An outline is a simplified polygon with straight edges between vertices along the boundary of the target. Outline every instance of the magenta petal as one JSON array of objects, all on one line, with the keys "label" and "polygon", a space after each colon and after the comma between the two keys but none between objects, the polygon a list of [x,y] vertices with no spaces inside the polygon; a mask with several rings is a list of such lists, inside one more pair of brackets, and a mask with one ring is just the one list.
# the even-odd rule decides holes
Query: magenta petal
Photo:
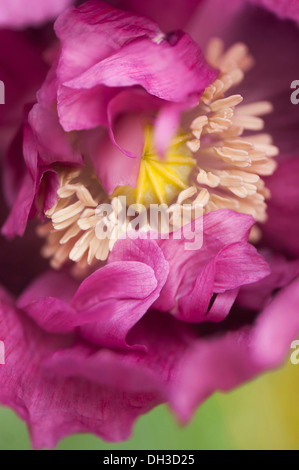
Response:
[{"label": "magenta petal", "polygon": [[1,181],[2,185],[2,189],[5,199],[10,207],[12,206],[17,196],[18,192],[20,188],[20,182],[24,176],[26,172],[26,166],[24,161],[22,145],[23,139],[23,129],[19,129],[14,138],[11,142],[9,146],[6,154],[3,159],[3,164],[0,168],[2,171],[2,175]]},{"label": "magenta petal", "polygon": [[161,401],[160,397],[152,393],[128,393],[109,386],[101,385],[91,380],[84,379],[74,370],[72,376],[67,378],[61,377],[52,370],[50,374],[47,364],[55,352],[71,346],[72,337],[52,335],[45,333],[28,320],[23,312],[18,312],[14,307],[12,301],[4,291],[0,289],[0,340],[4,341],[6,350],[6,364],[0,367],[0,403],[13,409],[28,425],[34,448],[54,448],[60,439],[71,434],[82,432],[92,432],[103,439],[117,442],[129,438],[134,422],[139,415],[147,412]]},{"label": "magenta petal", "polygon": [[40,201],[42,202],[40,209],[45,212],[53,206],[57,199],[57,192],[59,185],[58,177],[55,171],[44,167],[37,175],[35,180],[32,179],[29,173],[26,173],[10,213],[1,231],[6,237],[13,238],[16,236],[23,236],[29,219],[35,217],[38,211],[35,203],[35,199],[39,192],[40,185],[42,180],[44,187],[44,192]]},{"label": "magenta petal", "polygon": [[149,368],[145,367],[145,362],[146,358],[144,353],[119,351],[103,349],[95,352],[86,345],[79,344],[69,349],[59,351],[47,361],[47,367],[51,370],[63,377],[69,377],[76,375],[100,384],[114,387],[117,389],[128,392],[136,392],[140,394],[156,392],[162,396],[165,394],[160,377],[155,375]]},{"label": "magenta petal", "polygon": [[252,348],[252,352],[257,362],[266,368],[277,367],[286,356],[289,353],[291,342],[298,337],[299,329],[298,307],[299,301],[299,282],[298,277],[290,285],[280,291],[274,300],[262,313],[258,318]]},{"label": "magenta petal", "polygon": [[267,178],[267,185],[271,192],[271,198],[268,205],[268,220],[262,227],[265,240],[269,246],[288,255],[298,257],[299,255],[299,190],[298,183],[299,161],[298,157],[290,160],[280,163],[276,172],[271,177]]},{"label": "magenta petal", "polygon": [[35,195],[34,185],[32,179],[28,173],[24,179],[12,209],[6,222],[2,229],[2,234],[9,238],[12,238],[17,235],[21,236],[24,234]]},{"label": "magenta petal", "polygon": [[[1,79],[5,85],[5,104],[1,106],[2,112],[0,118],[0,122],[1,126],[13,126],[8,133],[8,128],[1,129],[1,147],[4,141],[9,141],[11,129],[14,133],[14,127],[18,127],[22,123],[24,112],[24,104],[35,101],[36,91],[41,85],[47,72],[47,67],[42,57],[42,47],[41,43],[42,31],[37,30],[35,35],[28,35],[26,31],[22,32],[2,29],[0,23],[0,42],[3,46],[0,52],[0,59]],[[13,2],[1,2],[0,13],[0,17],[9,6]],[[23,3],[22,0],[17,3]]]},{"label": "magenta petal", "polygon": [[224,320],[230,311],[236,299],[240,289],[237,288],[232,290],[227,290],[226,292],[218,294],[215,299],[212,306],[208,312],[206,317],[206,321],[218,323],[217,322]]},{"label": "magenta petal", "polygon": [[[59,123],[58,118],[54,110],[49,107],[45,107],[37,103],[32,109],[29,115],[29,122],[32,128],[38,150],[39,157],[42,161],[42,163],[48,165],[57,162],[64,162],[76,165],[82,165],[83,161],[80,153],[72,148],[71,142],[68,135],[63,130]],[[51,135],[51,139],[49,139],[49,135]]]},{"label": "magenta petal", "polygon": [[[196,43],[186,34],[179,32],[164,35],[156,24],[147,18],[138,17],[126,12],[112,8],[102,2],[90,1],[77,8],[70,9],[60,16],[54,28],[61,43],[61,50],[58,60],[58,65],[54,64],[53,68],[56,72],[57,102],[59,120],[65,131],[92,129],[98,126],[107,126],[111,140],[116,147],[127,156],[135,158],[141,156],[134,148],[134,144],[125,147],[118,140],[116,133],[116,120],[122,113],[135,112],[147,114],[147,122],[152,122],[156,113],[166,106],[166,110],[161,112],[156,124],[156,142],[158,150],[162,155],[178,124],[181,112],[196,103],[207,86],[217,77],[218,73],[206,63],[202,52]],[[105,182],[106,187],[112,188],[113,184]]]},{"label": "magenta petal", "polygon": [[62,334],[74,332],[80,321],[76,311],[70,307],[67,303],[55,297],[45,297],[36,300],[29,304],[23,302],[19,302],[19,307],[25,310],[28,315],[35,321],[35,323],[45,331],[52,333]]},{"label": "magenta petal", "polygon": [[73,324],[75,319],[70,317],[74,313],[69,305],[78,287],[78,283],[69,276],[63,273],[58,273],[54,271],[49,271],[37,278],[23,293],[18,300],[17,304],[18,308],[25,310],[34,320],[40,326],[46,331],[61,333],[59,332],[73,331]]},{"label": "magenta petal", "polygon": [[[101,269],[84,281],[74,299],[73,306],[78,310],[84,310],[86,315],[92,315],[96,320],[94,324],[82,327],[81,331],[83,335],[91,341],[104,346],[117,347],[128,347],[126,337],[131,328],[138,322],[157,299],[164,284],[168,273],[168,266],[159,247],[150,240],[128,240],[117,241],[109,260],[109,264]],[[86,305],[86,295],[90,300]],[[101,291],[101,286],[105,286],[105,290]]]},{"label": "magenta petal", "polygon": [[299,286],[297,280],[283,290],[261,314],[257,322],[251,327],[249,326],[235,332],[228,332],[220,336],[214,336],[199,340],[187,353],[183,359],[180,368],[181,374],[175,388],[172,393],[171,403],[183,421],[190,419],[196,407],[216,391],[227,391],[251,379],[262,372],[280,365],[289,353],[291,341],[298,337],[299,331],[298,304],[299,300]]},{"label": "magenta petal", "polygon": [[[81,154],[77,151],[72,149],[71,143],[59,124],[58,118],[52,109],[36,104],[29,113],[29,124],[25,123],[24,132],[23,148],[24,158],[27,168],[24,173],[22,184],[14,203],[12,211],[2,231],[6,236],[11,237],[18,235],[23,236],[29,216],[36,214],[36,208],[34,204],[36,197],[42,196],[43,206],[39,208],[45,211],[53,206],[57,198],[57,192],[59,181],[54,169],[50,167],[51,164],[62,161],[71,165],[80,166],[83,162]],[[44,194],[40,194],[41,188],[42,181]],[[49,134],[51,134],[51,138],[49,141]]]},{"label": "magenta petal", "polygon": [[115,93],[115,91],[107,89],[108,88],[101,85],[90,90],[76,90],[62,86],[58,87],[57,98],[57,107],[59,115],[59,119],[62,126],[66,132],[74,130],[90,129],[102,125],[107,126],[107,116],[106,109],[110,99]]},{"label": "magenta petal", "polygon": [[203,269],[197,277],[191,292],[179,299],[178,308],[179,312],[176,316],[182,320],[189,322],[197,323],[205,320],[205,316],[207,315],[209,305],[213,294],[215,277],[215,264],[213,260]]},{"label": "magenta petal", "polygon": [[249,0],[253,3],[264,7],[277,14],[280,18],[285,19],[290,19],[295,21],[299,24],[299,4],[297,0]]},{"label": "magenta petal", "polygon": [[[142,152],[144,145],[144,134],[142,124],[137,116],[129,116],[119,121],[114,131],[113,137],[117,145],[113,143],[107,134],[101,134],[98,129],[88,132],[84,137],[84,143],[90,153],[94,169],[106,192],[111,195],[118,186],[127,186],[136,187],[139,171]],[[130,158],[123,153],[122,148],[128,148],[137,158]]]},{"label": "magenta petal", "polygon": [[187,105],[175,104],[170,104],[163,107],[159,113],[155,121],[155,146],[160,155],[163,156],[167,150],[167,146],[177,131],[179,127],[181,118],[181,114],[185,109]]},{"label": "magenta petal", "polygon": [[19,300],[18,306],[23,309],[44,329],[50,332],[59,333],[74,332],[79,326],[82,336],[92,342],[106,347],[129,348],[126,339],[128,333],[137,322],[141,319],[157,298],[165,282],[168,272],[168,266],[159,247],[152,240],[124,240],[118,242],[108,264],[85,279],[71,300],[76,284],[63,274],[50,273],[42,277],[28,289]]},{"label": "magenta petal", "polygon": [[271,274],[257,283],[245,286],[241,288],[238,298],[238,304],[245,308],[258,311],[262,308],[266,307],[272,299],[273,294],[279,289],[281,289],[291,283],[299,274],[299,260],[291,261],[286,260],[283,256],[266,252],[262,253],[270,266]]},{"label": "magenta petal", "polygon": [[[133,87],[118,93],[115,97],[111,99],[107,108],[107,115],[109,132],[110,138],[114,145],[124,154],[132,158],[141,157],[144,144],[144,126],[149,123],[149,118],[153,113],[161,108],[161,101],[155,97],[149,95],[143,90],[137,87]],[[128,135],[125,142],[121,141],[125,138],[121,135],[117,137],[117,132],[121,132],[117,127],[123,127],[124,125],[131,126],[131,130],[127,129]],[[140,137],[142,134],[142,140]]]},{"label": "magenta petal", "polygon": [[[224,248],[229,250],[232,244],[232,253],[236,245],[235,257],[236,269],[232,273],[233,278],[241,266],[240,276],[244,269],[244,276],[242,280],[246,282],[246,269],[250,271],[250,267],[243,266],[238,247],[235,243],[247,244],[250,230],[254,222],[252,218],[243,214],[238,214],[232,211],[226,210],[221,210],[212,212],[203,216],[203,219],[198,219],[188,226],[185,227],[182,234],[178,237],[180,239],[159,240],[159,244],[170,267],[170,272],[166,283],[156,304],[156,307],[165,311],[171,311],[175,305],[174,299],[190,293],[195,282],[199,274],[211,261],[216,262],[217,256],[221,253]],[[223,275],[221,269],[221,262],[219,262],[217,274],[218,278],[218,291],[221,292],[221,284],[224,280],[226,273],[229,281],[226,285],[228,289],[233,289],[237,287],[236,283],[228,277],[226,259],[223,251]],[[185,250],[186,241],[194,238],[194,232],[198,235],[203,234],[203,244],[200,249],[192,250]],[[268,270],[260,257],[258,257],[261,269],[260,273],[257,273],[258,277],[264,272],[264,276],[268,274]],[[252,268],[253,270],[257,259],[254,248],[252,253],[249,247],[248,250],[249,258],[253,253],[253,261]],[[213,292],[217,292],[216,284]],[[246,251],[246,247],[242,248]]]},{"label": "magenta petal", "polygon": [[33,25],[37,25],[56,18],[58,14],[70,5],[74,0],[27,0],[25,4],[23,0],[9,0],[11,1],[2,3],[0,9],[0,27],[9,27],[21,28]]},{"label": "magenta petal", "polygon": [[157,22],[163,31],[167,32],[171,32],[178,29],[182,29],[185,25],[198,5],[202,0],[153,0],[146,2],[141,2],[138,0],[119,0],[118,3],[119,7],[130,10],[137,13],[151,18]]},{"label": "magenta petal", "polygon": [[[179,312],[177,315],[180,319],[191,322],[223,320],[229,312],[230,309],[224,308],[222,312],[219,311],[220,307],[232,307],[232,299],[235,299],[239,289],[242,285],[254,283],[268,275],[270,271],[267,264],[264,260],[251,245],[242,243],[236,243],[223,248],[201,271],[192,287],[191,291],[179,298],[178,308]],[[219,298],[217,303],[213,305],[212,311],[208,311],[208,309],[213,293],[224,294],[229,293],[227,297],[222,298],[222,303]]]},{"label": "magenta petal", "polygon": [[[82,74],[64,84],[69,87],[77,89],[89,89],[101,84],[111,87],[120,87],[138,85],[143,86],[147,92],[162,99],[175,102],[184,102],[190,95],[195,94],[199,97],[206,87],[216,78],[217,74],[205,62],[201,51],[188,35],[181,33],[173,46],[164,41],[160,45],[145,39],[140,39],[124,46],[117,52],[92,67]],[[177,70],[174,75],[171,70]],[[143,54],[146,48],[147,53]]]},{"label": "magenta petal", "polygon": [[79,75],[81,73],[107,57],[128,42],[141,37],[147,37],[153,39],[158,35],[160,31],[158,25],[150,20],[142,17],[132,15],[127,12],[114,9],[106,3],[94,0],[86,2],[77,8],[73,8],[69,9],[59,16],[55,24],[55,31],[62,44],[62,53],[59,64],[58,73],[60,82],[64,82]]},{"label": "magenta petal", "polygon": [[93,316],[94,322],[89,325],[81,326],[81,334],[90,341],[99,345],[109,347],[127,347],[126,338],[128,332],[140,319],[145,313],[153,301],[152,295],[156,290],[157,286],[157,282],[154,271],[151,267],[141,263],[132,261],[127,263],[115,262],[110,264],[97,271],[83,282],[74,298],[72,305],[79,313],[84,312],[82,323],[84,324],[84,314],[88,317]]},{"label": "magenta petal", "polygon": [[236,243],[222,249],[215,259],[216,263],[215,288],[217,293],[236,288],[246,284],[251,284],[263,279],[270,274],[269,266],[262,256],[257,252],[256,248],[249,244],[240,243]]},{"label": "magenta petal", "polygon": [[132,187],[136,187],[140,166],[140,160],[143,152],[144,144],[144,127],[149,115],[161,106],[160,100],[147,94],[144,90],[133,88],[118,93],[115,97],[111,99],[107,108],[107,116],[109,135],[96,129],[82,135],[82,140],[87,152],[91,157],[96,173],[104,188],[111,195],[116,187],[128,185]]},{"label": "magenta petal", "polygon": [[231,0],[226,4],[226,8],[223,8],[223,0],[202,0],[199,4],[199,6],[195,13],[190,19],[185,29],[201,47],[205,47],[210,39],[214,37],[224,38],[224,34],[229,34],[230,29],[233,29],[238,20],[238,15],[246,6],[246,0]]},{"label": "magenta petal", "polygon": [[[86,355],[78,361],[79,354],[70,350],[54,356],[53,367],[57,366],[60,374],[68,376],[67,365],[74,371],[78,366],[83,377],[94,377],[96,373],[96,365],[99,360],[99,369],[103,371],[103,381],[122,387],[115,375],[104,370],[104,364],[111,364],[112,369],[122,378],[127,371],[129,379],[128,388],[135,390],[154,389],[160,381],[161,390],[183,422],[190,419],[196,407],[217,390],[227,391],[250,379],[269,368],[278,366],[289,351],[291,341],[299,334],[299,322],[297,311],[299,297],[298,280],[282,291],[262,314],[254,325],[245,327],[237,331],[225,332],[212,336],[200,337],[188,326],[160,312],[149,312],[135,327],[130,334],[130,341],[137,343],[144,343],[147,349],[146,355],[135,351],[122,356],[109,353]],[[227,298],[222,302],[226,304],[232,299]],[[98,381],[102,380],[99,374]],[[281,315],[282,310],[285,314]]]}]

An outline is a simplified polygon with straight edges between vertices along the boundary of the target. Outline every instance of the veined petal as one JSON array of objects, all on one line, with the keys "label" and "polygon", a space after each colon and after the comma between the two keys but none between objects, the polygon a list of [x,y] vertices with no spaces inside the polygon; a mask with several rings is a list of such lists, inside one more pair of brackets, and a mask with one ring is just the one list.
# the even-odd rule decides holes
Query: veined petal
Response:
[{"label": "veined petal", "polygon": [[[67,87],[78,89],[89,89],[101,84],[111,87],[126,87],[136,85],[140,85],[145,88],[147,92],[162,99],[174,102],[184,102],[190,95],[194,94],[199,98],[205,89],[217,76],[217,72],[212,70],[205,62],[201,51],[188,35],[179,32],[173,46],[164,40],[159,45],[147,39],[140,39],[123,46],[120,50],[99,62],[77,77],[64,83]],[[181,87],[184,81],[185,86]],[[173,75],[173,70],[177,71]]]}]

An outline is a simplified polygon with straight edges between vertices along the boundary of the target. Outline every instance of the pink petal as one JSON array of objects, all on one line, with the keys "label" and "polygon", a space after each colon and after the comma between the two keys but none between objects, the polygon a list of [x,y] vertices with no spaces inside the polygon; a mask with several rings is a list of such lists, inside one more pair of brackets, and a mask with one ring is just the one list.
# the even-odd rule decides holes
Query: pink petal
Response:
[{"label": "pink petal", "polygon": [[[82,165],[83,162],[81,154],[77,151],[73,149],[69,136],[65,133],[59,123],[56,113],[49,107],[45,107],[37,103],[32,109],[29,115],[29,121],[35,137],[39,156],[43,164],[49,165],[55,162],[63,162],[75,165]],[[49,139],[49,135],[51,135],[51,139]]]},{"label": "pink petal", "polygon": [[[222,321],[228,314],[232,305],[232,299],[236,297],[239,287],[246,284],[250,284],[264,278],[270,273],[267,263],[263,259],[252,245],[241,243],[235,243],[223,248],[201,271],[192,287],[191,291],[179,298],[178,307],[179,312],[177,315],[181,320],[192,322],[209,321],[213,320]],[[230,293],[227,298],[222,298],[222,302],[218,301],[211,313],[208,309],[213,293],[221,294],[225,294],[226,292]],[[229,308],[223,308],[222,312],[219,311],[220,306]],[[224,305],[224,300],[229,302]]]},{"label": "pink petal", "polygon": [[18,306],[21,308],[32,304],[38,300],[47,297],[56,297],[61,300],[68,303],[71,301],[78,287],[79,282],[75,280],[64,272],[48,271],[42,276],[40,276],[23,292],[18,301]]},{"label": "pink petal", "polygon": [[[0,125],[5,125],[9,124],[15,126],[15,131],[22,122],[25,104],[35,100],[36,92],[44,79],[47,72],[47,67],[42,56],[42,33],[36,31],[35,40],[25,32],[5,30],[0,29],[0,42],[6,47],[2,47],[0,53],[0,59],[1,79],[5,85],[5,104],[1,105]],[[2,2],[0,9],[0,24],[1,22],[1,16],[6,8],[10,8],[11,2]],[[4,135],[1,139],[6,137]]]},{"label": "pink petal", "polygon": [[163,107],[159,113],[155,121],[155,146],[157,150],[162,157],[167,149],[167,146],[171,140],[175,135],[180,125],[181,117],[182,112],[187,108],[186,104],[183,105],[179,104],[170,104]]},{"label": "pink petal", "polygon": [[270,270],[268,265],[264,259],[257,251],[255,247],[248,243],[244,244],[244,243],[238,243],[232,244],[222,249],[215,259],[216,263],[215,288],[217,293],[222,293],[227,290],[234,289],[241,286],[241,285],[254,283],[264,278],[270,274]]},{"label": "pink petal", "polygon": [[27,0],[25,5],[22,0],[9,0],[11,1],[2,3],[0,9],[0,27],[12,27],[21,28],[29,26],[37,25],[56,18],[58,14],[70,5],[73,0]]},{"label": "pink petal", "polygon": [[56,351],[70,346],[72,342],[72,337],[46,334],[27,319],[25,314],[16,310],[11,299],[1,289],[0,294],[0,339],[5,342],[6,354],[6,364],[0,367],[0,404],[13,408],[22,419],[28,423],[32,441],[35,448],[53,448],[60,439],[73,433],[86,432],[92,432],[103,439],[117,442],[129,438],[133,423],[139,415],[147,412],[162,400],[157,394],[149,393],[129,393],[80,377],[75,371],[70,378],[59,377],[53,370],[50,374],[46,363]]},{"label": "pink petal", "polygon": [[299,45],[299,39],[298,26],[289,22],[280,20],[266,10],[252,7],[245,11],[229,34],[232,41],[244,41],[255,60],[255,65],[251,72],[246,75],[246,79],[238,91],[245,97],[244,102],[252,102],[258,100],[269,100],[273,106],[273,112],[265,116],[265,130],[273,137],[274,143],[279,149],[280,153],[278,159],[283,161],[289,154],[296,156],[299,145],[298,131],[299,119],[297,107],[292,104],[290,99],[292,91],[290,87],[294,79],[299,73],[299,65],[297,59],[297,52]]},{"label": "pink petal", "polygon": [[[88,287],[89,279],[83,283],[74,299],[73,305],[77,310],[84,307],[84,311],[97,314],[96,324],[82,328],[83,335],[92,341],[99,342],[103,345],[113,347],[128,347],[126,336],[131,329],[143,316],[159,296],[168,274],[168,266],[161,251],[154,241],[148,240],[127,240],[118,240],[109,258],[109,263],[106,268],[101,269],[94,274],[95,278],[90,277],[93,286],[98,289],[103,280],[106,287],[103,293],[88,295],[94,307],[85,307],[85,292]],[[80,306],[81,298],[84,305]]]},{"label": "pink petal", "polygon": [[202,0],[199,4],[198,8],[190,19],[185,29],[191,36],[201,47],[205,47],[210,39],[214,37],[218,37],[222,38],[224,35],[229,34],[230,29],[234,29],[235,24],[237,24],[239,14],[246,6],[246,0],[230,0],[227,4],[225,9],[223,9],[223,4],[222,0]]},{"label": "pink petal", "polygon": [[90,90],[76,90],[63,86],[58,87],[57,104],[60,122],[65,131],[89,129],[102,125],[103,126],[107,126],[107,114],[106,109],[111,98],[115,95],[116,91],[112,89],[108,91],[105,86],[100,85]]},{"label": "pink petal", "polygon": [[[88,150],[90,156],[96,173],[103,187],[108,194],[112,194],[116,187],[128,185],[132,187],[136,187],[139,171],[141,158],[144,145],[144,133],[142,125],[138,116],[130,115],[118,121],[115,127],[113,136],[118,145],[114,145],[108,135],[102,133],[97,129],[93,131],[89,131],[84,136],[84,144]],[[136,155],[136,158],[130,158],[123,153],[122,149],[130,149],[130,153]]]},{"label": "pink petal", "polygon": [[[66,86],[77,89],[89,89],[101,84],[111,87],[124,87],[136,85],[142,85],[148,93],[169,101],[178,102],[185,101],[189,96],[194,94],[199,98],[204,89],[216,78],[217,73],[207,66],[201,51],[187,34],[179,34],[173,46],[164,41],[160,45],[145,39],[140,39],[124,46],[117,52],[98,63],[74,79],[65,82]],[[175,70],[175,75],[171,72]]]},{"label": "pink petal", "polygon": [[75,294],[74,290],[76,283],[63,274],[49,273],[42,277],[38,281],[28,288],[19,300],[18,306],[23,309],[34,319],[37,324],[47,331],[55,333],[62,333],[73,332],[79,327],[82,335],[93,343],[107,347],[130,348],[126,340],[127,334],[148,310],[158,297],[168,275],[168,266],[159,247],[152,240],[124,240],[117,243],[109,260],[109,264],[98,270],[83,281]]},{"label": "pink petal", "polygon": [[236,299],[238,295],[240,289],[237,288],[232,290],[227,290],[226,292],[218,294],[211,307],[207,314],[206,321],[213,322],[217,323],[224,320],[224,319],[228,314],[233,306]]},{"label": "pink petal", "polygon": [[[133,421],[140,412],[145,412],[163,400],[169,401],[181,420],[185,421],[190,418],[195,408],[211,394],[218,390],[227,391],[262,372],[280,364],[288,351],[292,340],[299,334],[299,322],[297,312],[299,297],[298,280],[281,292],[261,315],[255,324],[236,331],[204,336],[167,314],[151,311],[131,330],[129,338],[131,343],[144,344],[147,350],[146,355],[140,351],[96,351],[85,344],[67,345],[70,338],[44,334],[23,316],[18,317],[8,297],[2,293],[1,304],[9,314],[2,318],[0,308],[1,332],[0,339],[4,339],[7,345],[7,365],[0,369],[1,383],[0,396],[1,402],[14,408],[22,418],[29,421],[35,446],[52,446],[61,438],[69,433],[91,431],[108,440],[114,440],[126,438]],[[98,403],[105,403],[105,412],[95,404],[95,395]],[[30,373],[30,392],[23,384],[28,382],[28,373]],[[49,400],[55,388],[55,396],[49,408]],[[14,367],[13,382],[9,367]],[[23,339],[24,327],[26,332],[26,344]],[[34,419],[38,412],[39,420]]]},{"label": "pink petal", "polygon": [[[158,242],[170,267],[170,272],[166,283],[156,304],[157,308],[167,311],[173,310],[175,300],[180,292],[180,296],[190,293],[198,275],[225,247],[229,247],[238,243],[246,244],[253,221],[251,217],[228,210],[220,210],[204,215],[203,219],[199,219],[188,226],[184,227],[183,232],[178,239],[162,240]],[[203,238],[203,244],[200,249],[190,250],[185,249],[186,240],[192,240],[192,234],[194,239],[195,229],[198,237],[202,232]],[[265,275],[269,273],[261,259],[262,272],[265,268]],[[235,288],[236,286],[233,282],[230,288]],[[253,266],[255,266],[255,254],[253,260]]]},{"label": "pink petal", "polygon": [[251,379],[257,375],[271,368],[279,366],[289,353],[291,342],[299,335],[298,301],[299,303],[299,286],[297,280],[283,290],[261,314],[257,322],[251,327],[245,327],[237,331],[228,332],[218,336],[211,336],[203,338],[188,351],[180,365],[181,374],[175,388],[172,392],[172,405],[183,421],[190,419],[196,407],[216,391],[227,391]]},{"label": "pink petal", "polygon": [[280,18],[285,19],[291,19],[299,23],[299,4],[297,0],[250,0],[251,2],[259,5],[264,7],[277,14]]},{"label": "pink petal", "polygon": [[80,376],[86,379],[102,385],[111,386],[122,391],[142,393],[156,393],[162,396],[165,395],[163,384],[155,374],[144,365],[144,354],[104,349],[96,352],[86,345],[80,344],[66,350],[57,351],[47,362],[47,367],[51,370],[63,377],[70,377],[74,375]]},{"label": "pink petal", "polygon": [[298,336],[299,328],[298,308],[299,296],[299,282],[297,277],[290,285],[280,291],[277,296],[273,301],[263,312],[259,317],[257,323],[254,338],[253,336],[252,352],[257,362],[266,368],[277,367],[286,356],[290,350],[291,342]]},{"label": "pink petal", "polygon": [[128,42],[138,38],[147,37],[153,39],[158,35],[160,31],[158,25],[146,18],[135,16],[124,11],[114,9],[106,3],[94,0],[86,2],[77,8],[71,8],[61,14],[55,24],[55,31],[62,44],[62,53],[59,64],[58,75],[61,83],[77,76],[97,63],[110,55]]},{"label": "pink petal", "polygon": [[267,185],[271,192],[271,198],[268,205],[268,219],[262,228],[266,243],[278,251],[282,251],[289,255],[299,257],[299,192],[298,183],[299,161],[298,157],[281,163],[275,173],[271,177],[267,178]]},{"label": "pink petal", "polygon": [[[141,156],[144,144],[144,129],[146,125],[152,121],[152,117],[155,112],[160,109],[163,103],[157,98],[147,94],[144,90],[136,87],[133,87],[118,93],[115,97],[111,99],[107,108],[107,114],[109,133],[110,138],[114,145],[124,154],[131,158],[137,158]],[[127,143],[121,142],[119,137],[116,134],[118,121],[126,123],[132,122],[132,126],[131,133],[128,129]],[[139,152],[131,148],[136,139],[134,135],[138,136],[139,142]],[[133,141],[130,146],[130,140]],[[142,133],[142,140],[140,137]],[[141,145],[141,139],[142,141],[142,148]]]},{"label": "pink petal", "polygon": [[[74,298],[72,305],[79,313],[82,312],[82,317],[87,316],[94,318],[93,323],[81,327],[81,334],[90,341],[97,344],[108,347],[127,347],[126,338],[128,332],[142,317],[146,312],[148,308],[158,296],[159,291],[155,274],[152,268],[143,263],[130,261],[125,263],[119,262],[114,262],[97,271],[83,282]],[[82,318],[83,326],[85,322]]]},{"label": "pink petal", "polygon": [[299,261],[289,261],[280,255],[274,255],[270,252],[262,252],[270,267],[271,274],[257,283],[245,286],[242,287],[238,298],[238,304],[245,308],[248,308],[257,311],[267,306],[272,299],[273,294],[278,290],[290,284],[299,274]]},{"label": "pink petal", "polygon": [[21,187],[17,196],[13,207],[1,231],[3,235],[9,238],[12,238],[17,235],[22,237],[25,231],[29,216],[32,205],[35,197],[34,184],[29,174],[27,174],[23,180]]},{"label": "pink petal", "polygon": [[[153,119],[153,111],[158,112],[165,104],[162,100],[180,104],[172,112],[162,111],[157,122],[156,137],[158,151],[162,154],[175,131],[182,111],[197,102],[204,90],[216,77],[218,72],[212,69],[205,61],[201,50],[189,36],[181,32],[163,35],[158,26],[150,20],[111,8],[101,2],[90,1],[77,8],[70,9],[60,16],[56,23],[56,33],[61,42],[61,51],[57,69],[58,111],[60,122],[66,131],[90,129],[100,125],[108,127],[111,140],[118,149],[130,157],[140,157],[129,148],[120,145],[114,133],[114,123],[121,107],[123,113],[134,112],[147,112],[147,118],[150,123]],[[120,94],[123,88],[141,87],[157,99],[148,105],[149,97],[143,93],[143,100],[140,90],[126,90]],[[131,102],[126,98],[132,93]]]},{"label": "pink petal", "polygon": [[176,316],[182,320],[188,322],[197,323],[205,320],[205,316],[207,315],[209,305],[214,291],[215,271],[215,263],[212,261],[205,267],[201,271],[193,285],[192,291],[179,299],[178,308],[179,312]]},{"label": "pink petal", "polygon": [[[49,165],[60,161],[77,166],[82,164],[82,156],[77,150],[73,151],[68,137],[63,131],[59,124],[58,119],[50,108],[45,108],[37,103],[29,113],[29,121],[31,125],[25,123],[24,130],[24,139],[23,146],[24,158],[27,168],[23,173],[21,187],[16,197],[13,208],[5,225],[1,232],[10,238],[16,235],[23,235],[30,215],[36,216],[35,198],[38,197],[43,203],[42,209],[45,211],[53,206],[57,198],[57,191],[59,183],[57,174]],[[41,193],[41,181],[44,185],[44,194]],[[51,133],[51,138],[49,141],[49,133]]]},{"label": "pink petal", "polygon": [[182,2],[181,0],[152,0],[149,2],[141,2],[138,0],[121,0],[117,2],[119,7],[126,9],[151,18],[157,22],[163,31],[167,32],[171,32],[178,29],[183,29],[189,19],[198,5],[203,0],[186,0]]}]

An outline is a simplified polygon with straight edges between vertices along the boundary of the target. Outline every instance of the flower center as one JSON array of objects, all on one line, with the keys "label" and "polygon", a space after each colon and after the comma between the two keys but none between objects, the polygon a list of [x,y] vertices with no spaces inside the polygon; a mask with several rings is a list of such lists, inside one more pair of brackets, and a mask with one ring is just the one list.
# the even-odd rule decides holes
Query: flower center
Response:
[{"label": "flower center", "polygon": [[144,206],[148,209],[151,204],[169,204],[178,196],[180,192],[188,188],[189,177],[196,162],[186,144],[189,136],[183,135],[178,135],[172,141],[166,152],[165,156],[161,158],[155,149],[153,140],[153,128],[149,125],[145,131],[145,143],[140,165],[139,175],[136,188],[125,186],[117,188],[113,196],[125,195],[127,199],[127,205],[135,204]]},{"label": "flower center", "polygon": [[[148,210],[151,204],[169,205],[170,225],[169,232],[182,226],[185,203],[191,210],[192,217],[196,217],[196,207],[200,207],[203,213],[225,208],[252,215],[257,222],[264,223],[267,217],[267,200],[270,196],[262,177],[274,173],[277,164],[273,159],[278,153],[270,135],[262,132],[264,125],[261,116],[272,111],[271,103],[263,101],[242,105],[243,97],[239,94],[226,95],[230,88],[238,86],[242,82],[245,73],[253,64],[253,60],[244,44],[236,44],[225,52],[222,41],[216,39],[210,42],[206,56],[211,65],[221,70],[218,79],[207,88],[196,108],[185,113],[182,120],[182,132],[172,140],[163,159],[155,150],[152,125],[145,129],[145,143],[140,165],[140,171],[136,187],[124,186],[116,188],[112,196],[107,195],[89,167],[82,170],[59,170],[60,186],[57,203],[46,214],[50,222],[39,228],[39,233],[48,238],[42,254],[49,257],[54,268],[60,268],[68,259],[77,262],[76,269],[84,272],[89,265],[106,260],[118,237],[132,229],[131,220],[126,216],[115,236],[115,223],[119,218],[120,211],[134,203],[137,211]],[[96,209],[101,204],[110,202],[113,209],[108,217]],[[97,229],[99,223],[104,221],[107,229],[104,237],[99,237]],[[259,230],[255,228],[250,240],[257,239]],[[118,197],[125,196],[125,202]],[[150,226],[146,225],[144,229],[149,230]]]}]

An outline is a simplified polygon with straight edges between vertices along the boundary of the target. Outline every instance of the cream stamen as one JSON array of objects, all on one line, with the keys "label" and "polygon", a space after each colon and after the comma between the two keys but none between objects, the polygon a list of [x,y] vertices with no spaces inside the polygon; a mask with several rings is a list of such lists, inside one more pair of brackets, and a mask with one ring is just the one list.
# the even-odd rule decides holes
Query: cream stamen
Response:
[{"label": "cream stamen", "polygon": [[[217,80],[208,87],[201,99],[197,108],[198,113],[189,126],[194,137],[187,144],[197,160],[197,174],[194,182],[198,195],[205,189],[209,194],[204,208],[205,212],[219,209],[228,208],[252,215],[258,222],[264,222],[267,217],[266,213],[267,205],[265,201],[270,195],[260,176],[272,175],[276,168],[276,163],[273,159],[278,153],[278,149],[272,143],[271,135],[259,133],[264,127],[264,120],[260,117],[272,112],[273,108],[271,103],[264,101],[247,104],[242,103],[243,97],[239,94],[225,96],[226,92],[232,87],[237,85],[243,80],[245,72],[251,68],[254,62],[245,44],[237,44],[231,47],[228,51],[224,52],[224,46],[221,40],[215,39],[210,42],[206,57],[211,64],[220,70],[220,74]],[[191,199],[195,198],[193,186]],[[243,137],[244,130],[247,135]]]},{"label": "cream stamen", "polygon": [[102,203],[110,203],[109,198],[99,184],[96,179],[92,178],[85,172],[79,170],[71,171],[69,170],[60,171],[60,187],[58,191],[58,201],[46,214],[52,221],[38,228],[38,233],[40,236],[47,237],[47,242],[42,251],[43,256],[51,259],[51,266],[56,269],[60,269],[67,260],[75,261],[78,265],[76,271],[78,273],[98,261],[105,261],[109,254],[109,237],[111,234],[107,231],[107,237],[103,239],[98,239],[96,231],[96,226],[105,218],[97,213],[97,207]]}]

